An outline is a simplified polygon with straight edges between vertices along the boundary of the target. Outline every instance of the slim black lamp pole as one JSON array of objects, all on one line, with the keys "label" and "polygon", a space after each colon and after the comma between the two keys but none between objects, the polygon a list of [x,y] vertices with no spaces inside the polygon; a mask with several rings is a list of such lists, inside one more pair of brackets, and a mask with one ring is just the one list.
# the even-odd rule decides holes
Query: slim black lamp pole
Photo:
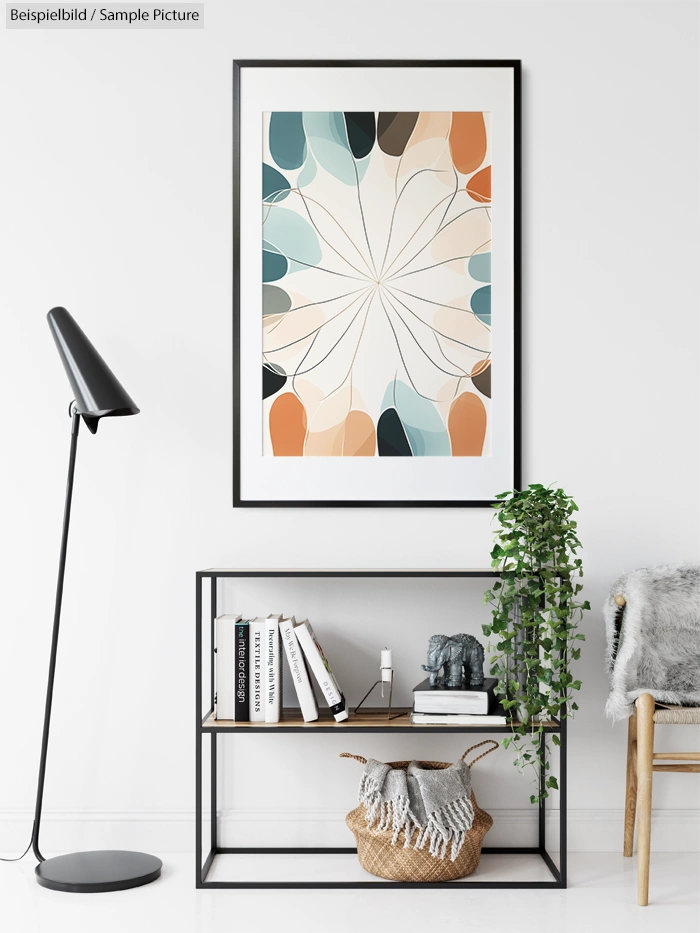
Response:
[{"label": "slim black lamp pole", "polygon": [[102,850],[67,854],[47,859],[40,852],[39,841],[62,602],[79,427],[81,416],[92,435],[96,433],[101,418],[138,414],[139,410],[82,330],[64,308],[56,307],[48,313],[48,322],[75,397],[71,405],[71,440],[49,667],[34,822],[32,833],[32,849],[39,862],[35,869],[38,883],[51,889],[78,893],[116,891],[147,884],[160,876],[162,862],[154,856],[139,852],[116,850]]},{"label": "slim black lamp pole", "polygon": [[56,591],[53,628],[43,728],[34,822],[32,836],[32,848],[35,855],[40,862],[46,861],[39,850],[39,839],[51,715],[61,611],[71,508],[77,446],[80,422],[80,415],[72,410],[71,439],[59,563]]}]

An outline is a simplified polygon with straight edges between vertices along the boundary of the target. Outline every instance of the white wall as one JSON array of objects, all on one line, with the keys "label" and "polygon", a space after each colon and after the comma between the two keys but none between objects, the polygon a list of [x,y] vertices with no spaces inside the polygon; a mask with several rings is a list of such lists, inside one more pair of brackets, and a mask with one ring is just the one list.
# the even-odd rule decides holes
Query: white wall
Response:
[{"label": "white wall", "polygon": [[[578,499],[590,613],[586,618],[580,713],[570,728],[572,848],[619,848],[626,730],[604,720],[603,630],[599,606],[611,581],[626,568],[700,557],[698,471],[698,6],[693,3],[374,3],[207,3],[204,31],[15,31],[2,33],[2,388],[4,435],[2,518],[0,848],[18,846],[29,830],[39,746],[67,449],[70,393],[43,316],[56,303],[72,310],[143,409],[139,418],[103,423],[97,438],[82,432],[46,797],[48,850],[78,844],[190,845],[193,792],[194,570],[208,566],[465,566],[486,564],[491,540],[488,510],[237,510],[230,507],[231,181],[231,59],[272,57],[522,58],[524,66],[524,480],[560,483]],[[417,665],[425,639],[466,602],[479,631],[479,587],[387,584],[370,586],[244,588],[232,609],[310,613],[336,651],[351,702],[358,700],[375,668],[364,663],[386,641],[405,657],[397,675],[404,696],[420,674]],[[226,776],[228,822],[251,834],[245,810],[285,810],[282,835],[318,841],[344,833],[340,817],[353,803],[357,771],[335,757],[343,749],[385,757],[456,757],[462,745],[444,737],[259,737],[237,740],[238,761],[254,762],[265,780]],[[655,844],[674,848],[698,845],[698,795],[694,778],[657,776]],[[530,832],[526,787],[503,751],[484,762],[476,784],[480,801],[501,818],[501,834]],[[661,748],[698,746],[696,730],[664,730]]]}]

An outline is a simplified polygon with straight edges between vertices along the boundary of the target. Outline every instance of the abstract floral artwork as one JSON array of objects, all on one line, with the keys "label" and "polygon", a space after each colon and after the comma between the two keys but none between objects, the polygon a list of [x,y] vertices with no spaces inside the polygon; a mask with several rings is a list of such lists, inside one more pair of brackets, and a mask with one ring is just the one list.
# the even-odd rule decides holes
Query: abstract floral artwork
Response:
[{"label": "abstract floral artwork", "polygon": [[262,227],[263,231],[262,329],[263,409],[262,455],[268,457],[482,457],[491,455],[491,152],[489,112],[277,112],[263,113]]}]

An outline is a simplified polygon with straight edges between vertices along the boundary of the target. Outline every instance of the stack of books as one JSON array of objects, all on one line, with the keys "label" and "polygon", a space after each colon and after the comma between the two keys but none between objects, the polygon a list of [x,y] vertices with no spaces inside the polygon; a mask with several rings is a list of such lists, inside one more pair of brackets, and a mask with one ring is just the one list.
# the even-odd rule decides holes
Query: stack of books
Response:
[{"label": "stack of books", "polygon": [[414,704],[411,719],[412,724],[457,725],[489,725],[498,726],[507,724],[507,719],[494,694],[497,682],[496,678],[486,678],[480,687],[463,685],[460,689],[443,686],[431,686],[428,677],[413,689]]},{"label": "stack of books", "polygon": [[280,722],[284,656],[295,687],[301,713],[305,722],[318,720],[318,708],[311,678],[317,683],[324,699],[338,722],[348,719],[347,704],[333,672],[308,620],[297,624],[294,617],[284,618],[280,615],[271,615],[266,618],[243,619],[240,615],[223,614],[216,618],[215,706],[214,715],[216,719],[240,722]]}]

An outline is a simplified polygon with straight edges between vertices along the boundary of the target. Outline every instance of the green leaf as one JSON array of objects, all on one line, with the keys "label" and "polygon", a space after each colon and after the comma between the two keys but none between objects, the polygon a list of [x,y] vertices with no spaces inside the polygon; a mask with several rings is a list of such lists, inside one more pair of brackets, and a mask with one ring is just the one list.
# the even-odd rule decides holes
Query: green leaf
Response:
[{"label": "green leaf", "polygon": [[556,734],[554,732],[551,736],[552,741],[555,746],[559,747],[561,743],[560,740],[559,736]]},{"label": "green leaf", "polygon": [[[490,674],[498,679],[497,693],[505,709],[521,723],[511,723],[512,733],[504,747],[512,746],[516,753],[514,765],[522,772],[530,765],[538,775],[540,767],[549,772],[550,762],[540,760],[539,736],[542,732],[542,720],[559,715],[561,704],[569,704],[572,711],[578,708],[570,695],[582,685],[572,674],[571,664],[579,660],[581,649],[574,644],[586,640],[576,629],[590,603],[577,601],[583,575],[582,561],[577,552],[581,545],[576,533],[577,525],[572,516],[578,511],[577,503],[560,488],[533,483],[527,489],[505,492],[498,496],[491,566],[499,573],[499,578],[485,595],[485,601],[491,603],[491,622],[481,630],[496,643],[496,655],[490,659]],[[535,803],[548,795],[546,790],[540,795],[539,789],[530,799]],[[552,735],[552,746],[560,745],[560,736]],[[545,683],[548,689],[539,693]]]},{"label": "green leaf", "polygon": [[550,775],[546,781],[546,786],[557,790],[559,789],[556,777]]}]

